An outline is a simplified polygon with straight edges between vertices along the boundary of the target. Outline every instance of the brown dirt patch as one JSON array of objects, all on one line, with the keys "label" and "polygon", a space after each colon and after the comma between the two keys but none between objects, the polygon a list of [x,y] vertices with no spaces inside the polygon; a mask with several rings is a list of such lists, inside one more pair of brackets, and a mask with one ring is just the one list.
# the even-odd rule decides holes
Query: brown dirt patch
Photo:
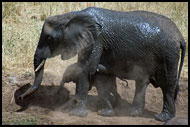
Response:
[{"label": "brown dirt patch", "polygon": [[[118,91],[122,98],[122,99],[119,103],[120,105],[115,107],[115,110],[118,116],[110,117],[105,117],[97,115],[98,106],[99,102],[95,86],[89,91],[88,104],[87,106],[89,111],[87,117],[83,118],[78,117],[74,116],[69,116],[69,110],[67,111],[64,106],[67,100],[74,95],[75,91],[75,83],[69,83],[65,85],[65,89],[60,93],[60,96],[55,96],[54,93],[59,84],[59,80],[56,79],[55,76],[49,73],[45,72],[43,81],[39,89],[33,94],[25,99],[24,102],[15,101],[15,97],[22,93],[33,83],[34,77],[33,75],[20,74],[3,72],[2,75],[2,124],[60,124],[64,125],[68,124],[81,125],[86,124],[84,125],[95,124],[99,125],[106,124],[111,125],[115,124],[126,125],[132,124],[133,125],[140,125],[144,124],[153,125],[160,125],[164,123],[154,120],[154,114],[161,112],[163,103],[162,98],[162,93],[160,88],[155,88],[151,85],[149,85],[146,94],[146,103],[145,107],[146,111],[142,117],[133,117],[129,116],[128,111],[130,110],[132,101],[133,100],[135,87],[134,81],[129,81],[129,88],[126,88],[124,82],[118,79],[117,80]],[[188,85],[187,81],[180,81],[180,89],[176,106],[177,113],[176,114],[177,117],[183,117],[188,118]],[[16,77],[17,82],[13,81],[13,78],[9,77]]]}]

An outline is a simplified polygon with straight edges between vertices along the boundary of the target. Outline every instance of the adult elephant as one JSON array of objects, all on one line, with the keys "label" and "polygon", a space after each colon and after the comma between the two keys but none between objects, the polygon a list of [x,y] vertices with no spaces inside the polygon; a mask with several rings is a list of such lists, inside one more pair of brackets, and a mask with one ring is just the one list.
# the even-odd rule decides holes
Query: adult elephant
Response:
[{"label": "adult elephant", "polygon": [[[184,60],[185,52],[185,40],[175,24],[168,18],[161,15],[150,12],[142,11],[122,12],[109,10],[100,8],[91,7],[80,11],[76,11],[47,18],[43,26],[38,45],[34,57],[34,69],[37,69],[35,73],[35,79],[34,84],[27,92],[19,97],[22,98],[36,90],[41,82],[44,69],[44,63],[40,69],[38,69],[39,64],[47,58],[50,58],[60,54],[63,60],[69,59],[79,53],[79,58],[77,62],[88,65],[83,69],[86,73],[86,77],[81,77],[76,86],[76,96],[78,99],[79,104],[73,110],[73,115],[86,116],[86,103],[89,85],[89,77],[93,76],[99,63],[106,67],[110,72],[118,77],[137,81],[136,82],[136,87],[135,96],[133,102],[134,109],[132,110],[131,114],[135,116],[141,115],[145,104],[145,92],[148,84],[150,83],[155,87],[161,87],[163,94],[163,109],[160,115],[156,115],[156,119],[162,121],[168,120],[175,116],[175,100],[177,95],[179,79]],[[182,49],[181,60],[178,73],[178,64],[180,56],[180,49]]]}]

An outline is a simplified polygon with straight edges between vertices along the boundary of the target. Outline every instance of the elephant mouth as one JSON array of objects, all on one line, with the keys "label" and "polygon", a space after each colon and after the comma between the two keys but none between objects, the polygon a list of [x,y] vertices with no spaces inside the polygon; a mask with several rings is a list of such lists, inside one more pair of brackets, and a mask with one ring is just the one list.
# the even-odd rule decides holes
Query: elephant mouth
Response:
[{"label": "elephant mouth", "polygon": [[39,65],[35,70],[35,72],[37,72],[41,69],[45,62],[45,60],[42,60],[42,61]]}]

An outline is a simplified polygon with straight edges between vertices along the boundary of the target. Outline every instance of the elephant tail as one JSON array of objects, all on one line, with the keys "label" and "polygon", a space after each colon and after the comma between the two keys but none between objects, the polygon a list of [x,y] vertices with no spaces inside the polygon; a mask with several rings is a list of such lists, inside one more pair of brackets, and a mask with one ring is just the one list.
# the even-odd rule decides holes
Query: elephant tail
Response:
[{"label": "elephant tail", "polygon": [[180,41],[180,47],[182,50],[181,55],[181,59],[179,69],[177,80],[176,84],[175,93],[174,100],[178,99],[177,98],[177,96],[179,89],[179,81],[182,69],[184,61],[186,49],[186,43],[184,39]]}]

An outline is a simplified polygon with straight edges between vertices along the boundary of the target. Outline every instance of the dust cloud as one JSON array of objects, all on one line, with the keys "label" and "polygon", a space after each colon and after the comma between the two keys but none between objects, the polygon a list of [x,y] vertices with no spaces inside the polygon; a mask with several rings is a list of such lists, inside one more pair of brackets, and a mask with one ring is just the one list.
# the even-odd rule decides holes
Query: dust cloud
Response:
[{"label": "dust cloud", "polygon": [[[77,62],[77,56],[74,57],[68,60],[61,60],[60,55],[53,58],[49,59],[46,60],[45,70],[44,68],[44,73],[46,73],[56,76],[53,78],[57,78],[53,80],[56,80],[54,81],[60,82],[62,78],[64,72],[68,66],[72,64]],[[43,76],[44,78],[46,77],[44,76]]]}]

